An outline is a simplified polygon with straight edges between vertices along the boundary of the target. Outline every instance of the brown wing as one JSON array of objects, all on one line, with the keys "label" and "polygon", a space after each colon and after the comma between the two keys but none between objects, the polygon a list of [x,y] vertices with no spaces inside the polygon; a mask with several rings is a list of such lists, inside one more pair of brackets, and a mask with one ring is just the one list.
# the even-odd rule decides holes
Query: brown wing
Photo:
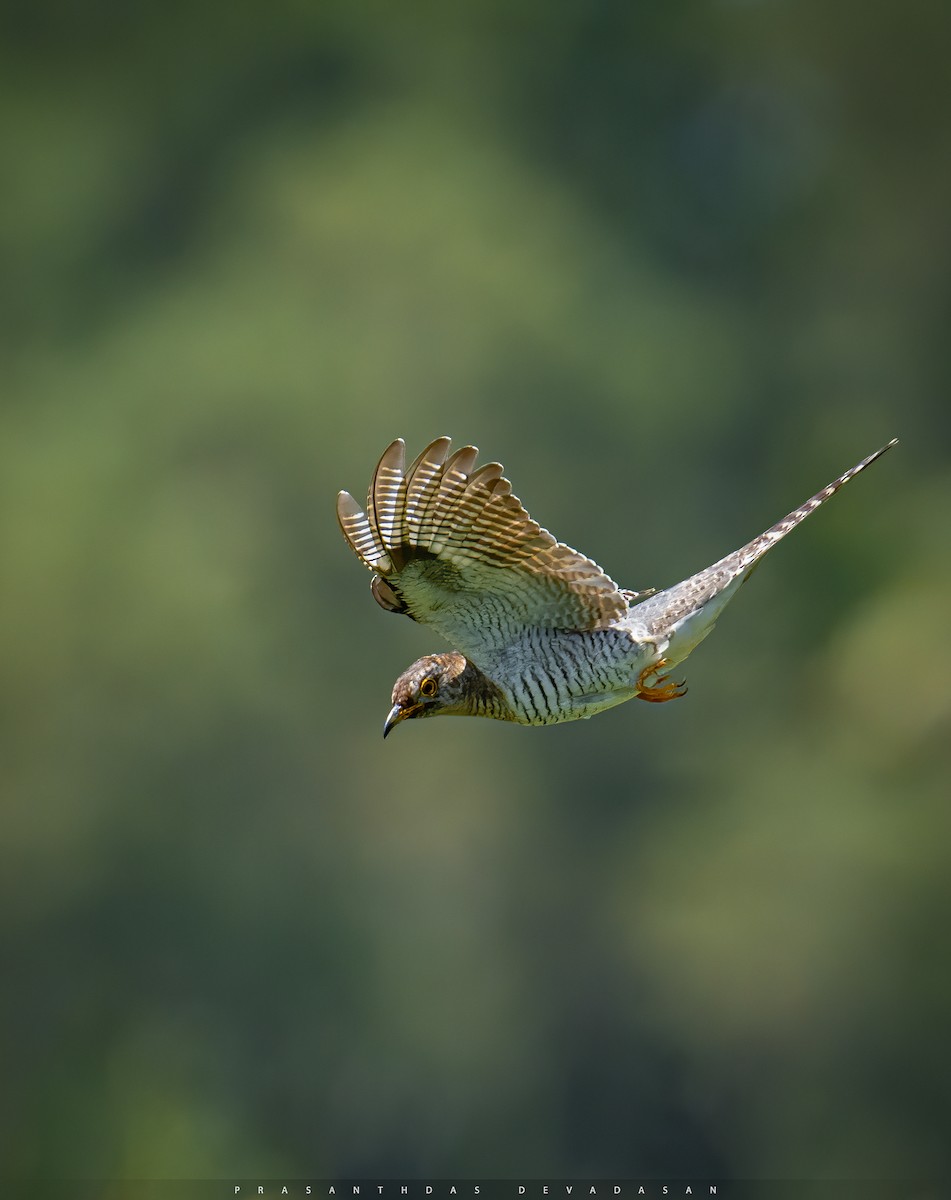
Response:
[{"label": "brown wing", "polygon": [[444,437],[434,440],[406,470],[402,438],[392,443],[379,461],[369,491],[365,513],[346,491],[338,494],[337,512],[342,531],[356,554],[374,574],[373,594],[385,609],[402,612],[432,627],[475,662],[499,652],[530,628],[589,630],[607,627],[627,612],[628,602],[615,583],[592,561],[560,542],[534,522],[515,495],[498,462],[476,468],[477,449],[468,445],[450,455],[451,439]]}]

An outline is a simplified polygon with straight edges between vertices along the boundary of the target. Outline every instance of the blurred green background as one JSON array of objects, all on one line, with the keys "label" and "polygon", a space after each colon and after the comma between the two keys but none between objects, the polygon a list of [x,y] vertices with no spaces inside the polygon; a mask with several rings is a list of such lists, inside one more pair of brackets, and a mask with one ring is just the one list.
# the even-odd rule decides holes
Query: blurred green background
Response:
[{"label": "blurred green background", "polygon": [[[421,1175],[941,1176],[948,1165],[951,983],[949,408],[950,7],[933,3],[705,2],[420,6],[279,1],[267,5],[4,4],[0,21],[0,245],[2,622],[0,1162],[9,1176],[178,1177]],[[689,699],[669,706],[626,705],[590,721],[536,731],[476,720],[411,723],[380,739],[393,679],[439,639],[378,609],[333,519],[338,488],[361,495],[382,447],[401,434],[412,452],[444,432],[502,461],[534,516],[629,587],[667,586],[732,550],[894,434],[903,443],[773,554],[688,664]]]}]

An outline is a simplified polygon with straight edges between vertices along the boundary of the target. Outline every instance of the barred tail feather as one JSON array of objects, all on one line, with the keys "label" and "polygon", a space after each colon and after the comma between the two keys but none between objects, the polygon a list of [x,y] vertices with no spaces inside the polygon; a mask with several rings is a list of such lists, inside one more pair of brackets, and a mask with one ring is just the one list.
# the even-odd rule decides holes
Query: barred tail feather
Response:
[{"label": "barred tail feather", "polygon": [[722,610],[767,552],[848,482],[898,442],[894,439],[853,467],[749,543],[693,576],[645,600],[634,609],[639,625],[652,637],[665,637],[670,648],[664,652],[668,665],[677,665],[709,633]]},{"label": "barred tail feather", "polygon": [[873,463],[899,441],[895,438],[851,468],[763,533],[729,557],[737,559],[737,570],[751,569],[771,548],[835,494],[843,486]]}]

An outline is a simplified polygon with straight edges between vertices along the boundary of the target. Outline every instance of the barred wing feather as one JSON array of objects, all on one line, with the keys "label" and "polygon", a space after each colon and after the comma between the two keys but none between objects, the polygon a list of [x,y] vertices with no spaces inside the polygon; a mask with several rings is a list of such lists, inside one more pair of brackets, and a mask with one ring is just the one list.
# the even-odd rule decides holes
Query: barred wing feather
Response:
[{"label": "barred wing feather", "polygon": [[365,513],[346,491],[338,496],[338,520],[349,545],[374,575],[372,592],[383,608],[403,613],[432,627],[475,662],[500,651],[530,627],[587,630],[606,628],[628,611],[625,596],[597,564],[557,540],[528,515],[497,462],[476,467],[477,449],[468,445],[450,454],[451,439],[444,437],[432,442],[406,470],[403,439],[395,440],[382,455],[371,482]]}]

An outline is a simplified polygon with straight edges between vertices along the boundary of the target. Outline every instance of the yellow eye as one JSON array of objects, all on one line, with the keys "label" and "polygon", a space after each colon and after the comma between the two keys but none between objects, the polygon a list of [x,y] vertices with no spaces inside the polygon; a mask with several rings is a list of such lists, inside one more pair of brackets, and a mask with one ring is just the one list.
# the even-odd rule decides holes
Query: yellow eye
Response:
[{"label": "yellow eye", "polygon": [[437,693],[437,684],[435,679],[431,677],[425,677],[421,682],[419,690],[421,696],[428,698],[432,698]]}]

